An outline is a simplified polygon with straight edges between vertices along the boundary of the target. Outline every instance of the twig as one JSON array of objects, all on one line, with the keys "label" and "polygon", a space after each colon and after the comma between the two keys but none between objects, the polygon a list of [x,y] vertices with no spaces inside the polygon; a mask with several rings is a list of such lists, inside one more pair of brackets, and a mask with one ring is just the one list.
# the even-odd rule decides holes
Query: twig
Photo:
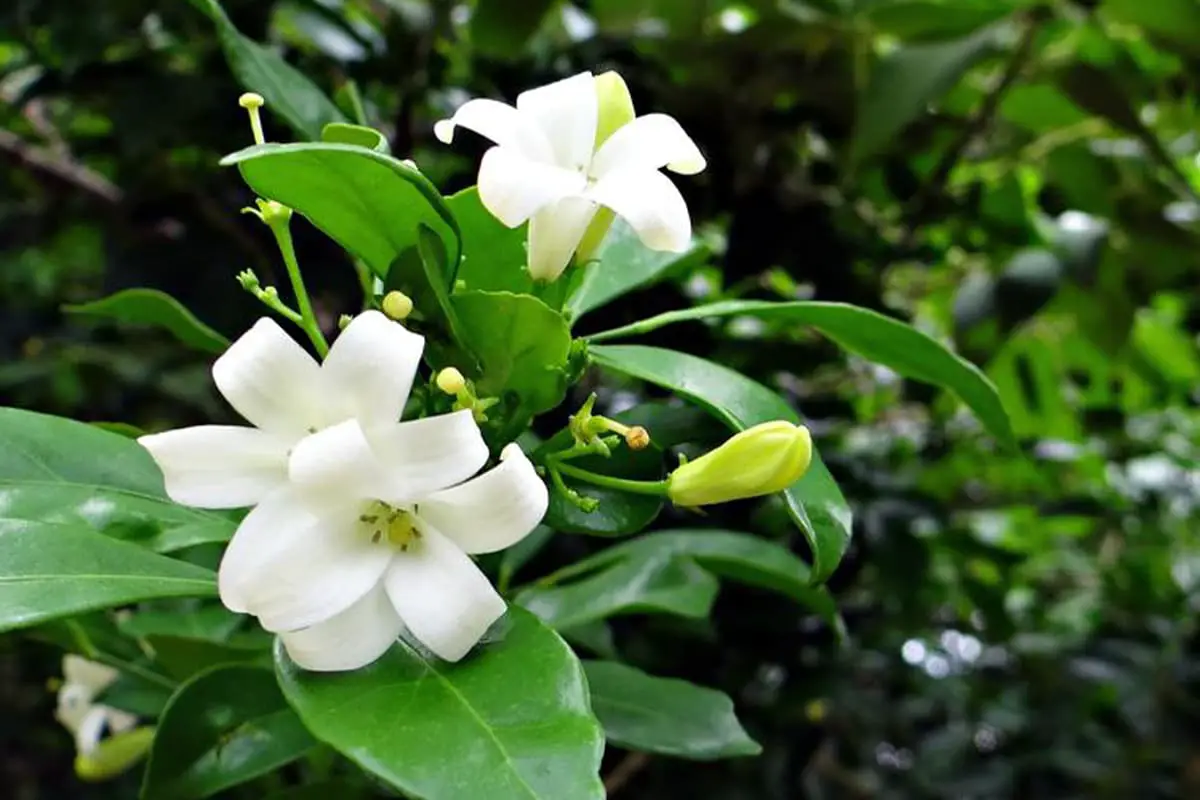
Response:
[{"label": "twig", "polygon": [[946,148],[927,181],[921,187],[911,202],[906,215],[910,221],[906,245],[911,246],[919,222],[929,210],[933,201],[943,193],[954,167],[962,158],[972,141],[990,125],[1006,92],[1017,81],[1033,53],[1036,36],[1047,16],[1039,8],[1024,15],[1024,27],[1015,50],[995,88],[987,94],[973,116],[964,124],[955,140]]},{"label": "twig", "polygon": [[119,203],[123,196],[122,190],[106,178],[88,167],[50,149],[32,145],[11,131],[0,129],[0,150],[9,153],[27,166],[56,178],[114,205]]},{"label": "twig", "polygon": [[607,797],[612,797],[634,777],[648,765],[651,759],[650,755],[644,752],[631,752],[621,761],[604,780],[604,786]]}]

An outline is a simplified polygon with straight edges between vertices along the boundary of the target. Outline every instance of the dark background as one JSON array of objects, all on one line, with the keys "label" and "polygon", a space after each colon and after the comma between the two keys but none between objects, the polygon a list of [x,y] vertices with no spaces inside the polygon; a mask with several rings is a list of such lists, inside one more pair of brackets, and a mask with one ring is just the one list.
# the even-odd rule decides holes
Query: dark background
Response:
[{"label": "dark background", "polygon": [[[697,301],[737,297],[843,300],[885,311],[953,343],[996,381],[1020,435],[1021,453],[1002,452],[950,399],[851,357],[805,330],[741,322],[670,327],[649,340],[725,362],[782,390],[810,419],[819,447],[856,511],[855,542],[831,584],[850,629],[844,645],[803,609],[746,588],[725,586],[709,623],[627,618],[614,625],[622,656],[648,670],[724,689],[765,751],[762,757],[707,765],[608,753],[610,793],[623,798],[806,798],[1188,798],[1200,796],[1195,608],[1200,598],[1197,307],[1199,6],[1191,0],[1022,2],[1018,0],[594,0],[575,4],[481,1],[476,9],[437,0],[228,0],[226,10],[245,35],[274,45],[335,98],[356,80],[372,120],[447,193],[470,184],[484,143],[468,136],[452,150],[435,142],[431,124],[471,95],[504,97],[583,69],[621,71],[640,110],[674,114],[708,155],[708,171],[678,182],[716,255],[709,265],[598,311],[585,325],[598,330]],[[237,211],[253,198],[219,158],[251,140],[212,22],[189,3],[140,0],[5,0],[0,6],[0,401],[27,409],[153,428],[229,417],[208,383],[208,360],[156,332],[63,314],[62,307],[135,285],[165,289],[231,338],[262,312],[233,276],[251,267],[268,283],[284,282],[267,230]],[[137,776],[90,789],[74,783],[71,742],[51,718],[58,651],[11,636],[0,641],[0,795],[20,800],[135,797]],[[355,274],[337,248],[297,222],[299,256],[327,323],[355,305]],[[803,544],[775,508],[718,508],[709,521]],[[605,543],[561,535],[533,566],[545,570]],[[287,141],[292,135],[267,109],[268,138]]]}]

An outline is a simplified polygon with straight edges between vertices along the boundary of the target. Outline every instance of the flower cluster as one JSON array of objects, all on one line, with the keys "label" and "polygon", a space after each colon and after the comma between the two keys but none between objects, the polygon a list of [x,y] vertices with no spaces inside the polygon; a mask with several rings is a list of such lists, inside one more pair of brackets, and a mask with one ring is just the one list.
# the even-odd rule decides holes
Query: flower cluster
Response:
[{"label": "flower cluster", "polygon": [[179,503],[208,508],[254,507],[242,521],[219,566],[220,599],[231,610],[255,615],[266,630],[278,633],[292,660],[314,671],[354,670],[379,658],[403,633],[445,660],[459,661],[505,611],[505,603],[469,556],[509,547],[533,530],[546,511],[549,494],[530,461],[515,443],[503,448],[498,465],[479,475],[490,455],[470,410],[404,422],[399,420],[413,385],[425,340],[377,311],[366,311],[349,323],[320,365],[273,321],[262,318],[215,362],[212,375],[220,392],[252,427],[205,425],[140,438],[162,469],[168,494]]}]

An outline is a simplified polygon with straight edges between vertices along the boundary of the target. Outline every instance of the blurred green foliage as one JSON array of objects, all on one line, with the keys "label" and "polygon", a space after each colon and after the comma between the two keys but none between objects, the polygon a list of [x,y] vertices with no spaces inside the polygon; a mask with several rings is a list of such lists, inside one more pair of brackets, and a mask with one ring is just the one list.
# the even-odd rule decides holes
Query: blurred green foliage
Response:
[{"label": "blurred green foliage", "polygon": [[[910,320],[979,364],[998,385],[1022,447],[1006,453],[948,398],[853,357],[785,319],[734,318],[662,328],[645,341],[716,359],[783,390],[804,413],[856,514],[855,542],[831,584],[848,625],[844,643],[819,619],[746,586],[724,586],[711,621],[623,618],[613,623],[614,645],[633,665],[728,691],[763,756],[705,765],[607,754],[610,793],[629,798],[1187,798],[1200,796],[1200,660],[1193,614],[1200,598],[1198,294],[1200,7],[1190,0],[541,0],[515,4],[500,0],[229,0],[229,22],[337,98],[321,118],[365,119],[446,192],[472,184],[474,160],[436,144],[431,125],[470,95],[503,97],[582,69],[621,71],[639,109],[673,113],[706,152],[710,169],[682,185],[714,258],[671,272],[670,281],[588,314],[581,331],[601,330],[691,303],[753,298],[849,301]],[[228,31],[206,2],[11,0],[0,6],[0,399],[7,405],[154,428],[229,416],[208,385],[207,356],[158,333],[61,310],[142,285],[172,294],[221,335],[235,337],[260,311],[233,278],[243,268],[283,283],[266,231],[236,211],[253,199],[219,157],[249,144],[239,87],[221,52]],[[58,669],[53,652],[8,642],[0,652],[0,779],[10,798],[132,797],[136,780],[83,790],[73,784],[69,739],[53,725],[44,680]],[[338,249],[297,223],[299,250],[323,320],[351,310],[358,277]],[[708,522],[777,537],[806,554],[779,507],[753,516],[739,505],[714,509]],[[561,534],[528,567],[534,575],[605,546],[599,541]],[[632,387],[606,387],[600,405],[615,412],[637,400]],[[291,140],[288,121],[267,109],[268,139]]]}]

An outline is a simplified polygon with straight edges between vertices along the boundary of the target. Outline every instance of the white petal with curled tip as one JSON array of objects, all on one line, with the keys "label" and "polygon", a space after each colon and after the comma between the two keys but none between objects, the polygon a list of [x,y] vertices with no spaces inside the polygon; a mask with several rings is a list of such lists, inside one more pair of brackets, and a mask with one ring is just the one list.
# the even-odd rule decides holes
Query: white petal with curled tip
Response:
[{"label": "white petal with curled tip", "polygon": [[616,170],[629,169],[660,169],[664,167],[681,174],[697,174],[705,168],[706,162],[697,146],[675,119],[665,114],[650,114],[637,118],[615,131],[596,153],[590,172],[596,179]]},{"label": "white petal with curled tip", "polygon": [[610,208],[632,225],[643,244],[652,249],[661,251],[684,252],[691,241],[691,223],[686,203],[679,191],[667,177],[658,171],[646,170],[620,170],[607,174],[586,193],[589,198]]},{"label": "white petal with curled tip", "polygon": [[528,265],[531,276],[538,280],[552,281],[558,278],[569,264],[598,209],[595,203],[580,197],[568,197],[540,211],[531,219],[528,234]]},{"label": "white petal with curled tip", "polygon": [[343,411],[343,417],[355,417],[366,429],[399,420],[421,360],[425,342],[424,337],[411,332],[379,311],[368,310],[355,317],[336,339],[321,368],[327,389]]},{"label": "white petal with curled tip", "polygon": [[138,441],[151,455],[162,471],[167,494],[175,502],[195,507],[220,509],[245,507],[256,503],[287,481],[287,451],[295,437],[247,427],[213,425],[192,427],[139,437]]},{"label": "white petal with curled tip", "polygon": [[444,660],[457,662],[481,639],[491,625],[502,616],[506,608],[504,601],[472,560],[447,538],[429,526],[422,526],[420,537],[414,540],[405,552],[397,553],[383,580],[389,597],[409,633],[425,647]]},{"label": "white petal with curled tip", "polygon": [[392,556],[390,547],[373,543],[358,517],[363,511],[363,504],[315,507],[306,501],[304,487],[291,487],[270,495],[244,518],[222,559],[217,579],[221,600],[230,610],[256,615],[265,629],[272,631],[293,630],[317,624],[345,610],[369,591],[379,580]]},{"label": "white petal with curled tip", "polygon": [[587,184],[583,173],[566,170],[560,167],[531,160],[516,151],[500,147],[493,147],[487,151],[482,159],[478,176],[478,189],[480,201],[490,213],[511,229],[519,226],[540,210],[566,197],[582,192]]},{"label": "white petal with curled tip", "polygon": [[591,161],[595,140],[599,108],[594,76],[589,72],[585,72],[522,93],[517,97],[516,106],[522,116],[534,120],[547,137],[557,165],[572,170],[585,170]]},{"label": "white petal with curled tip", "polygon": [[438,121],[434,127],[435,136],[444,144],[451,144],[456,127],[463,127],[487,138],[500,146],[517,152],[529,159],[546,163],[553,163],[554,157],[552,149],[545,135],[534,120],[522,114],[514,107],[492,99],[479,98],[470,100],[458,108],[451,118]]},{"label": "white petal with curled tip", "polygon": [[106,726],[109,721],[109,709],[100,705],[94,705],[89,708],[80,720],[78,726],[73,730],[77,752],[86,755],[92,753],[99,744]]},{"label": "white petal with curled tip", "polygon": [[522,539],[532,531],[545,515],[548,504],[548,492],[545,484],[536,472],[534,466],[516,443],[505,446],[498,466],[460,485],[432,494],[419,503],[417,514],[421,520],[449,538],[466,553],[477,554],[493,552],[509,547]]},{"label": "white petal with curled tip", "polygon": [[481,431],[470,410],[465,409],[456,412],[400,423],[372,433],[369,443],[386,473],[385,486],[377,498],[395,505],[407,504],[442,489],[461,483],[477,473],[488,460],[489,452]]},{"label": "white petal with curled tip", "polygon": [[300,436],[327,423],[327,396],[320,378],[320,367],[314,359],[273,320],[262,318],[240,337],[213,363],[212,374],[218,389],[238,413],[253,425],[267,431]]},{"label": "white petal with curled tip", "polygon": [[341,613],[313,626],[300,630],[280,633],[280,637],[289,656],[299,667],[310,671],[331,672],[355,670],[374,662],[387,651],[400,635],[402,624],[383,586],[381,582],[359,600]]}]

